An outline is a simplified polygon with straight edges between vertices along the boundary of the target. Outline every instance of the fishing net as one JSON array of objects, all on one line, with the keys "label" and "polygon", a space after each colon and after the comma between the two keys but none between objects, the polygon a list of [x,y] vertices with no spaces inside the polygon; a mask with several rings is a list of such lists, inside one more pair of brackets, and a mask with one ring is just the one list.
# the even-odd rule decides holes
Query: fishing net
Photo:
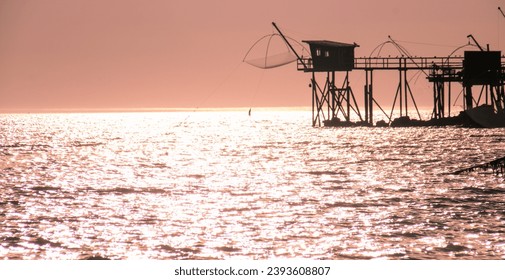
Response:
[{"label": "fishing net", "polygon": [[297,60],[296,56],[290,52],[285,53],[266,56],[263,58],[259,58],[243,60],[247,63],[253,66],[263,69],[268,69],[282,66],[293,62]]},{"label": "fishing net", "polygon": [[[253,66],[263,69],[267,69],[279,67],[296,61],[297,57],[291,50],[285,41],[281,37],[279,34],[274,33],[269,35],[264,36],[254,43],[245,56],[243,61]],[[304,49],[302,45],[290,38],[287,38],[292,46],[299,48],[300,53],[303,53]]]}]

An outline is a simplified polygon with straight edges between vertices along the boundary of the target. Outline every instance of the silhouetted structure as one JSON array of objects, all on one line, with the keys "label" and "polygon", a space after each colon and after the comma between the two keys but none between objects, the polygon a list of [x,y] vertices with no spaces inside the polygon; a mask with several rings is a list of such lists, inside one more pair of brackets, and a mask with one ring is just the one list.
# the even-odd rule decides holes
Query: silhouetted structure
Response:
[{"label": "silhouetted structure", "polygon": [[505,157],[502,157],[486,163],[477,165],[454,172],[453,174],[457,175],[463,173],[473,172],[479,170],[485,170],[483,171],[490,169],[497,175],[505,175]]},{"label": "silhouetted structure", "polygon": [[[479,47],[480,51],[466,51],[463,57],[412,57],[404,50],[401,57],[355,57],[354,50],[359,45],[322,40],[304,40],[310,47],[311,57],[300,57],[276,25],[272,23],[286,43],[296,55],[298,59],[297,70],[311,73],[312,103],[312,125],[339,126],[362,125],[373,126],[374,105],[378,107],[388,119],[387,125],[409,126],[458,125],[488,127],[505,126],[505,109],[504,70],[500,51],[484,50],[472,35],[467,36]],[[433,110],[431,120],[427,121],[422,120],[409,83],[408,71],[424,71],[429,82],[433,83]],[[373,75],[374,71],[398,71],[398,86],[389,116],[373,97]],[[349,81],[349,73],[352,69],[365,71],[364,100],[365,113],[362,117]],[[454,82],[463,85],[463,113],[458,116],[452,116],[450,111],[452,98],[451,87]],[[410,120],[409,108],[413,105],[420,120]],[[399,106],[399,119],[392,120],[395,107]],[[336,73],[344,73],[341,85],[337,84]],[[355,123],[351,122],[351,112],[356,114],[359,121]],[[474,94],[474,89],[480,86],[480,92],[477,98]],[[402,50],[400,46],[390,38],[391,42]],[[341,114],[344,121],[338,119]]]},{"label": "silhouetted structure", "polygon": [[321,40],[315,41],[306,40],[301,42],[309,44],[312,64],[303,69],[309,72],[322,72],[345,71],[352,71],[354,68],[354,48],[359,47],[356,43],[352,44]]},{"label": "silhouetted structure", "polygon": [[[359,45],[328,41],[302,41],[310,45],[311,58],[303,59],[304,63],[299,63],[299,69],[308,72],[312,73],[311,83],[312,93],[313,125],[321,125],[321,120],[326,121],[339,121],[338,116],[341,113],[348,124],[350,121],[351,110],[357,113],[360,119],[362,120],[356,100],[349,82],[349,77],[348,73],[354,69],[354,49]],[[342,85],[338,87],[336,76],[337,71],[346,73],[343,78]],[[323,83],[317,76],[318,71],[326,74]]]}]

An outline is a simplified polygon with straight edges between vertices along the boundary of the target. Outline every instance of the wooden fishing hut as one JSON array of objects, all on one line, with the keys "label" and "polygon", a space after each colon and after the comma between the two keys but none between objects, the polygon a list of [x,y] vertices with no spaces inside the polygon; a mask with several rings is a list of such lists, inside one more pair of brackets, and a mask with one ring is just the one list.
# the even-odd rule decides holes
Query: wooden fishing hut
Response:
[{"label": "wooden fishing hut", "polygon": [[[311,56],[310,58],[302,58],[298,62],[298,70],[312,73],[310,86],[312,90],[312,126],[321,125],[321,123],[340,122],[338,116],[342,115],[346,123],[350,124],[351,114],[352,110],[362,122],[363,120],[349,81],[349,72],[354,69],[354,51],[356,47],[360,47],[355,43],[351,44],[324,40],[306,40],[302,42],[309,44]],[[340,87],[337,84],[336,72],[345,73]],[[320,77],[322,72],[323,79]]]},{"label": "wooden fishing hut", "polygon": [[486,51],[465,51],[463,65],[463,86],[465,89],[465,110],[472,109],[474,104],[473,99],[472,86],[479,85],[485,89],[485,103],[497,108],[498,112],[504,110],[500,92],[504,91],[500,81],[501,69],[501,51]]},{"label": "wooden fishing hut", "polygon": [[[466,51],[464,57],[459,56],[455,57],[413,57],[392,39],[386,42],[394,44],[401,53],[401,57],[355,57],[355,48],[360,45],[324,40],[303,40],[310,48],[310,57],[299,56],[290,43],[276,25],[272,23],[286,43],[297,57],[297,70],[312,73],[310,86],[312,91],[312,126],[318,126],[322,123],[326,126],[352,126],[356,125],[373,126],[373,107],[375,103],[390,121],[385,125],[404,126],[417,126],[468,125],[465,118],[451,118],[451,83],[461,83],[464,89],[463,108],[472,119],[476,119],[473,115],[493,120],[476,124],[485,127],[505,127],[505,70],[500,51],[484,50],[471,35],[467,36],[479,47],[480,51]],[[410,87],[407,73],[411,71],[423,71],[429,82],[433,83],[433,99],[434,103],[431,121],[422,121],[421,116]],[[373,97],[373,72],[378,70],[385,71],[399,71],[399,80],[391,111],[388,116]],[[362,116],[349,81],[349,72],[354,70],[363,70],[366,74],[364,90],[364,119]],[[409,97],[417,112],[419,120],[409,120]],[[397,100],[399,107],[399,123],[392,119]],[[479,96],[475,98],[472,91],[472,86],[482,86]],[[353,111],[359,120],[351,123],[351,115]],[[343,73],[343,77],[338,84],[337,74]],[[338,117],[343,116],[343,121]],[[444,111],[448,108],[448,114]]]}]

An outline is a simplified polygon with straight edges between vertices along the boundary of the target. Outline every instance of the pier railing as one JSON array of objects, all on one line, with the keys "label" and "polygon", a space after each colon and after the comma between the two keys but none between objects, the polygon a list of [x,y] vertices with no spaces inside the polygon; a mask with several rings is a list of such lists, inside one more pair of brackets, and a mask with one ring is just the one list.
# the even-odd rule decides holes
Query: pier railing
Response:
[{"label": "pier railing", "polygon": [[436,68],[445,69],[463,69],[463,57],[358,57],[360,58],[355,58],[354,69],[361,70],[428,70]]},{"label": "pier railing", "polygon": [[[354,69],[357,70],[426,70],[439,69],[443,70],[445,69],[458,70],[463,68],[463,57],[459,56],[455,56],[453,57],[359,57],[354,59]],[[300,71],[311,72],[314,70],[312,60],[311,58],[301,58],[297,64],[297,69]]]}]

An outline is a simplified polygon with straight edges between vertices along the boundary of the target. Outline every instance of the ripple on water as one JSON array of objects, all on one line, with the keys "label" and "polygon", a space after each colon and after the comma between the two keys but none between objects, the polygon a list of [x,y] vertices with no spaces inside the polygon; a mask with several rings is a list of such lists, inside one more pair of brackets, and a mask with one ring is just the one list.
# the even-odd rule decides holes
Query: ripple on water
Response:
[{"label": "ripple on water", "polygon": [[505,129],[481,130],[454,128],[414,128],[396,129],[364,128],[318,129],[306,124],[311,115],[304,112],[259,112],[250,117],[242,112],[206,112],[193,114],[175,113],[0,115],[4,130],[0,145],[0,215],[5,230],[0,236],[0,257],[10,259],[83,259],[102,258],[201,259],[298,257],[324,259],[501,259],[505,254],[505,185],[503,179],[490,174],[467,174],[455,176],[447,173],[504,155]]}]

